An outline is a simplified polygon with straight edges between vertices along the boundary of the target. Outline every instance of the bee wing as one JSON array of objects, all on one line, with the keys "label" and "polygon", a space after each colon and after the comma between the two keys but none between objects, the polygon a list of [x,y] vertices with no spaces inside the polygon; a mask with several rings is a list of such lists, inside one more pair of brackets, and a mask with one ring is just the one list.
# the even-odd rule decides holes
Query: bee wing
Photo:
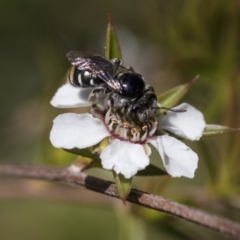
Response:
[{"label": "bee wing", "polygon": [[99,71],[98,77],[102,79],[112,90],[117,91],[122,88],[121,87],[121,86],[119,82],[115,79],[114,79],[112,75],[105,71],[101,71],[100,73]]},{"label": "bee wing", "polygon": [[77,67],[78,69],[83,71],[88,70],[95,73],[97,76],[103,70],[110,73],[112,75],[114,75],[115,69],[115,65],[110,61],[99,55],[93,53],[77,51],[72,51],[66,54],[68,59],[72,65]]},{"label": "bee wing", "polygon": [[116,66],[114,63],[99,55],[93,53],[77,51],[71,51],[66,55],[71,64],[76,67],[80,70],[83,71],[88,70],[92,72],[98,77],[104,81],[111,89],[117,91],[121,86],[115,78]]}]

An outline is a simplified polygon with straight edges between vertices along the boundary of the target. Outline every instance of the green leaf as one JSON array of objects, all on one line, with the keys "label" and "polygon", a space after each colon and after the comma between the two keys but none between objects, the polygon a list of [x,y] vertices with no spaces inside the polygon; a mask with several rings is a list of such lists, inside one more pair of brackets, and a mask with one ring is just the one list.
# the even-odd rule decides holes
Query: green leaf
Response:
[{"label": "green leaf", "polygon": [[230,132],[236,131],[240,131],[240,128],[233,128],[226,126],[217,125],[211,124],[207,124],[204,130],[202,137],[209,137],[225,133]]},{"label": "green leaf", "polygon": [[124,204],[125,204],[126,200],[127,197],[131,189],[132,178],[128,179],[126,179],[123,175],[119,174],[116,174],[113,170],[114,179],[118,193],[120,197]]},{"label": "green leaf", "polygon": [[109,12],[108,19],[107,29],[106,36],[106,42],[105,53],[105,57],[108,59],[118,58],[118,59],[122,60],[122,55],[118,39],[117,35],[114,28],[112,24],[111,14]]},{"label": "green leaf", "polygon": [[139,172],[135,175],[140,176],[155,176],[164,175],[168,175],[168,173],[156,166],[152,164],[149,164],[144,170],[138,171]]},{"label": "green leaf", "polygon": [[174,88],[169,90],[170,91],[165,92],[158,96],[158,101],[163,107],[167,107],[170,108],[176,105],[188,91],[193,84],[199,77],[200,76],[196,76],[196,77],[187,83],[185,84],[180,85]]}]

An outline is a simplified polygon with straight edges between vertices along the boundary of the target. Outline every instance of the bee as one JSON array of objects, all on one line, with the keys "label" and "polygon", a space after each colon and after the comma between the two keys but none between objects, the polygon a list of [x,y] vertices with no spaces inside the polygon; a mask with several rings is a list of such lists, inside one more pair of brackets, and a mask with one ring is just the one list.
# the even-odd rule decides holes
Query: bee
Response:
[{"label": "bee", "polygon": [[145,123],[151,118],[156,110],[162,108],[173,111],[177,111],[178,110],[164,108],[159,106],[153,87],[145,83],[144,79],[141,74],[135,72],[132,67],[123,67],[120,59],[115,59],[109,60],[101,56],[94,53],[75,51],[71,51],[66,55],[72,66],[68,74],[67,78],[70,84],[76,87],[87,88],[92,88],[92,91],[89,96],[89,102],[93,107],[97,104],[99,97],[109,94],[108,102],[112,110],[116,114],[120,112],[127,121]]}]

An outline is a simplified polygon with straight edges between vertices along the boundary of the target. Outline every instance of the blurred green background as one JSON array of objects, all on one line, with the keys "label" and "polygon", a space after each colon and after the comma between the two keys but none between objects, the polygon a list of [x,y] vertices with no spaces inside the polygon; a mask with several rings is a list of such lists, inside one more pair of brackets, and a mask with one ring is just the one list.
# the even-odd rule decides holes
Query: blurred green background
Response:
[{"label": "blurred green background", "polygon": [[[71,50],[92,51],[103,55],[108,10],[111,11],[114,25],[120,40],[125,65],[130,65],[144,76],[147,82],[154,86],[158,94],[173,87],[191,80],[195,75],[200,74],[200,78],[194,85],[184,99],[204,113],[207,123],[213,123],[235,127],[240,127],[240,0],[224,0],[220,1],[208,0],[158,0],[140,1],[48,0],[0,0],[0,67],[1,79],[0,98],[2,105],[0,116],[1,161],[38,164],[66,165],[74,160],[74,156],[52,147],[49,140],[49,134],[53,118],[67,110],[51,108],[49,102],[57,88],[63,84],[69,64],[64,55]],[[119,201],[90,191],[41,182],[0,179],[0,239],[8,240],[17,239],[127,239],[227,239],[219,234],[179,219],[129,204],[125,206]],[[235,220],[240,222],[240,197],[239,193],[240,173],[239,161],[240,157],[240,134],[236,132],[211,138],[192,143],[186,142],[200,157],[199,166],[194,179],[161,177],[134,178],[134,187],[143,190]],[[103,178],[112,179],[112,176],[104,171],[92,171],[89,173]]]}]

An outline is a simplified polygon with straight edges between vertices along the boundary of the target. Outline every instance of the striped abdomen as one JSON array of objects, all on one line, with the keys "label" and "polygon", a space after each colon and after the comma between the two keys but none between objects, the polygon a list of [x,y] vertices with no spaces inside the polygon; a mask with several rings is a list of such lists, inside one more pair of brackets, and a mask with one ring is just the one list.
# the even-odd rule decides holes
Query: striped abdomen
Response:
[{"label": "striped abdomen", "polygon": [[77,68],[78,67],[72,66],[69,71],[67,75],[67,79],[71,85],[76,86],[74,87],[91,88],[96,87],[102,85],[104,85],[104,83],[101,79],[93,77],[91,72],[87,70],[82,71]]}]

